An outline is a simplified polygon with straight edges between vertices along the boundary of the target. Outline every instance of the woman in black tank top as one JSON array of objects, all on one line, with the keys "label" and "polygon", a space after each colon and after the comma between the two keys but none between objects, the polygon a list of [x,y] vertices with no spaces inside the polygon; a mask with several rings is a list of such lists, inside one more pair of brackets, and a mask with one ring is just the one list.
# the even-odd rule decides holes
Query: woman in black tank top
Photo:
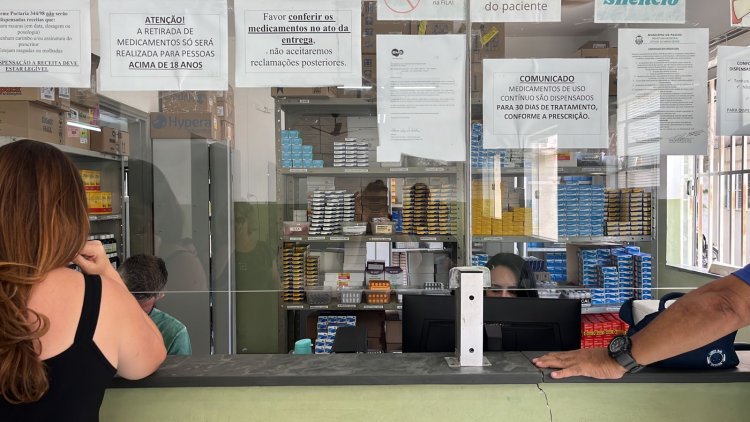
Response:
[{"label": "woman in black tank top", "polygon": [[[116,372],[129,379],[141,378],[153,372],[164,359],[164,347],[158,330],[142,311],[106,258],[101,243],[86,243],[89,229],[86,200],[80,174],[71,161],[59,149],[47,144],[24,140],[0,147],[0,421],[96,421],[105,390]],[[93,340],[99,321],[107,321],[108,333],[115,330],[115,321],[129,337],[104,340],[113,362],[118,362],[116,369]],[[73,327],[70,312],[81,313],[72,345],[62,352],[42,361],[42,338],[53,329],[55,334],[48,339],[50,350],[57,350]],[[65,268],[72,260],[89,273],[106,276],[107,290],[100,275],[89,275],[82,279],[83,290],[75,286],[77,275]],[[79,303],[72,293],[84,291],[81,309],[69,310],[64,304]],[[99,320],[103,291],[107,292],[107,318]],[[40,295],[36,306],[50,311],[51,317],[29,307],[30,301]]]}]

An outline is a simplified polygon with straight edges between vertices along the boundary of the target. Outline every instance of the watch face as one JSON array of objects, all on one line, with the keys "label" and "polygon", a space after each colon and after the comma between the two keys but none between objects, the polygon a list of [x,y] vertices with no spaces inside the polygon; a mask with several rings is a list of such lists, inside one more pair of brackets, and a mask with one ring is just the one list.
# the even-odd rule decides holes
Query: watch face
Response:
[{"label": "watch face", "polygon": [[617,337],[616,337],[610,342],[609,347],[609,351],[612,353],[617,353],[624,349],[625,345],[626,345],[626,341],[625,337],[619,336]]}]

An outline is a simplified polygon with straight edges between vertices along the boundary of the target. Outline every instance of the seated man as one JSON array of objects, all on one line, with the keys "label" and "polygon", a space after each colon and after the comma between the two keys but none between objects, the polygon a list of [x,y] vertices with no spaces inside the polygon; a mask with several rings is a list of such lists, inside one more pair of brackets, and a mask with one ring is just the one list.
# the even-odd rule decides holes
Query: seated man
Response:
[{"label": "seated man", "polygon": [[125,261],[118,270],[120,275],[130,291],[161,332],[168,355],[190,355],[192,351],[189,336],[185,325],[170,315],[155,308],[155,303],[163,297],[162,289],[166,286],[168,275],[165,263],[161,258],[149,255],[140,254],[132,256]]},{"label": "seated man", "polygon": [[510,253],[498,253],[487,262],[486,267],[490,269],[491,279],[491,288],[486,291],[486,296],[491,297],[538,297],[537,290],[529,290],[537,288],[531,269],[523,258],[517,255]]}]

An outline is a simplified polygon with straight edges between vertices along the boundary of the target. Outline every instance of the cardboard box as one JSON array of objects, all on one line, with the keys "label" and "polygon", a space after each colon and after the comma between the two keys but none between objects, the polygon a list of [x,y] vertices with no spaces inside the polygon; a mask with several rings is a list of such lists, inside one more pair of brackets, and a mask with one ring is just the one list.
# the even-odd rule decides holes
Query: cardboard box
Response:
[{"label": "cardboard box", "polygon": [[61,144],[65,121],[63,115],[60,111],[38,103],[27,101],[0,101],[0,136],[10,136],[26,138],[49,143]]},{"label": "cardboard box", "polygon": [[217,91],[159,91],[159,111],[167,113],[180,113],[201,112],[216,113],[217,99]]},{"label": "cardboard box", "polygon": [[70,109],[71,105],[71,88],[56,88],[56,106],[66,111]]},{"label": "cardboard box", "polygon": [[402,321],[394,320],[385,321],[385,329],[386,343],[390,344],[395,343],[402,344]]},{"label": "cardboard box", "polygon": [[433,35],[456,34],[462,32],[462,27],[460,23],[455,23],[452,21],[426,21],[412,21],[410,27],[410,33],[417,35]]},{"label": "cardboard box", "polygon": [[225,102],[217,102],[215,109],[216,114],[219,119],[230,123],[234,123],[234,108],[233,103]]},{"label": "cardboard box", "polygon": [[325,87],[303,88],[289,88],[275,87],[271,89],[271,96],[275,98],[278,97],[292,97],[315,98],[331,98],[336,96],[336,87]]},{"label": "cardboard box", "polygon": [[476,23],[472,24],[471,37],[472,37],[471,50],[471,59],[473,63],[480,63],[485,59],[496,59],[505,57],[505,29],[503,23],[489,23]]},{"label": "cardboard box", "polygon": [[129,155],[130,149],[129,133],[125,131],[121,131],[110,127],[102,127],[100,132],[92,132],[90,138],[90,146],[91,150],[106,153],[118,155]]},{"label": "cardboard box", "polygon": [[362,43],[361,50],[363,54],[376,54],[376,34],[409,34],[413,33],[410,21],[377,21],[377,9],[375,1],[367,1],[363,3],[362,12],[362,23],[361,27],[362,33]]},{"label": "cardboard box", "polygon": [[47,87],[38,88],[20,87],[0,87],[0,101],[38,101],[53,106],[57,106],[55,88]]},{"label": "cardboard box", "polygon": [[113,210],[112,205],[112,193],[103,191],[86,191],[88,213],[93,214],[111,214]]},{"label": "cardboard box", "polygon": [[62,144],[76,148],[87,150],[90,150],[90,135],[91,131],[77,127],[73,126],[66,126],[66,135],[63,139]]},{"label": "cardboard box", "polygon": [[97,90],[97,70],[99,65],[100,59],[99,55],[91,54],[90,83],[90,88],[70,88],[70,98],[71,102],[88,108],[99,108],[99,100]]},{"label": "cardboard box", "polygon": [[220,139],[221,129],[218,117],[212,113],[168,113],[158,112],[156,113],[150,113],[150,131],[152,139]]},{"label": "cardboard box", "polygon": [[233,104],[234,102],[234,89],[230,83],[226,91],[215,91],[216,96],[216,100],[218,104],[228,103]]}]

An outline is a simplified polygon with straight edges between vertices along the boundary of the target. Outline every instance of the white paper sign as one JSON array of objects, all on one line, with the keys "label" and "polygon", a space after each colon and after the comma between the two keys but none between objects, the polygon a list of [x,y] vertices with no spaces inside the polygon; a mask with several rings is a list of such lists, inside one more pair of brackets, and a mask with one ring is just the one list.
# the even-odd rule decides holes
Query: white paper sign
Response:
[{"label": "white paper sign", "polygon": [[644,29],[619,29],[618,80],[618,142],[623,149],[621,155],[642,154],[646,153],[668,155],[694,155],[707,153],[708,130],[707,119],[708,114],[707,83],[708,51],[708,29]]},{"label": "white paper sign", "polygon": [[475,22],[561,22],[561,0],[471,0],[470,4],[471,20]]},{"label": "white paper sign", "polygon": [[743,47],[718,46],[717,59],[717,121],[716,134],[722,136],[731,136],[750,135],[750,49]]},{"label": "white paper sign", "polygon": [[606,148],[608,143],[608,105],[609,59],[487,59],[483,61],[483,90],[484,148],[530,148],[548,144],[550,138],[557,136],[558,148]]},{"label": "white paper sign", "polygon": [[465,0],[378,0],[377,11],[377,16],[378,20],[465,20]]},{"label": "white paper sign", "polygon": [[739,27],[750,27],[750,0],[728,0],[730,3],[730,10],[731,16],[730,18],[732,26]]},{"label": "white paper sign", "polygon": [[99,0],[99,9],[102,58],[100,70],[100,89],[104,91],[113,90],[129,91],[156,90],[226,90],[228,81],[227,0],[163,0],[156,2],[149,0]]},{"label": "white paper sign", "polygon": [[0,8],[0,84],[7,87],[32,87],[51,86],[75,88],[89,88],[91,80],[91,39],[90,4],[89,0],[36,0],[29,2],[16,2],[4,1]]},{"label": "white paper sign", "polygon": [[466,35],[437,35],[426,37],[418,37],[406,35],[377,35],[378,132],[380,143],[377,152],[379,162],[400,161],[402,154],[429,159],[451,161],[464,161],[466,157],[465,141],[466,137],[465,86],[466,64],[465,49]]},{"label": "white paper sign", "polygon": [[595,23],[670,23],[681,24],[685,23],[685,4],[687,0],[595,0]]},{"label": "white paper sign", "polygon": [[264,0],[235,0],[236,40],[236,83],[238,87],[308,87],[331,86],[362,86],[361,38],[361,2],[348,0],[275,0],[271,2]]}]

